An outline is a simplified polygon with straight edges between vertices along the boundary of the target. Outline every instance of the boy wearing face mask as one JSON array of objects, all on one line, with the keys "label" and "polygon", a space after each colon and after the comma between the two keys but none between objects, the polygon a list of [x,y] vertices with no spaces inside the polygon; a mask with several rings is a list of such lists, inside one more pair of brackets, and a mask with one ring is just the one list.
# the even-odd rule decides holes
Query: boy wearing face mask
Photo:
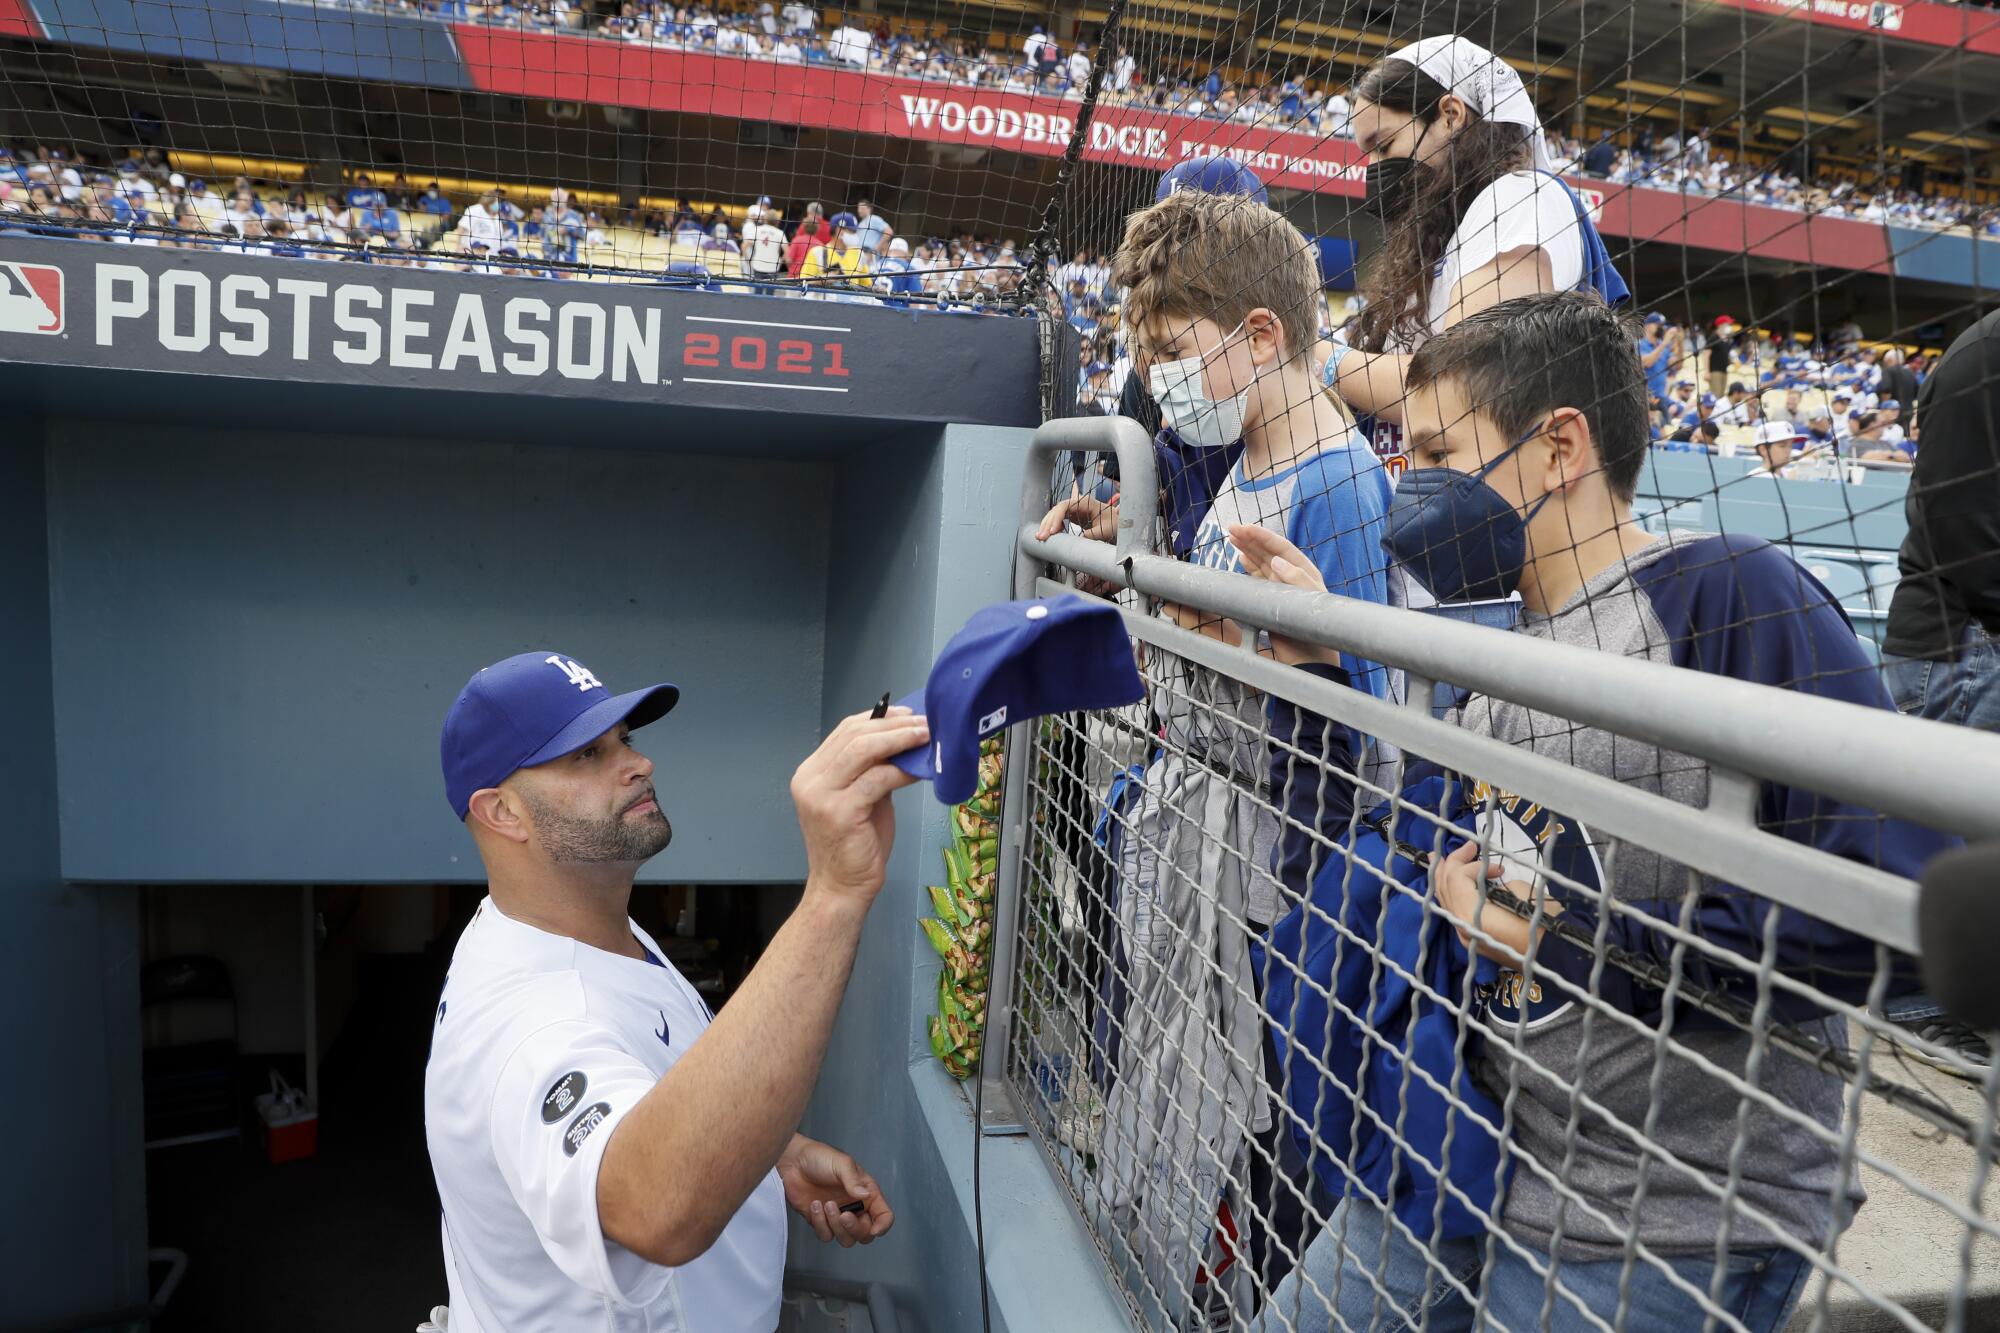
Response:
[{"label": "boy wearing face mask", "polygon": [[[1517,1157],[1497,1224],[1520,1250],[1477,1236],[1410,1240],[1372,1200],[1348,1198],[1268,1305],[1257,1329],[1302,1333],[1369,1324],[1378,1274],[1390,1309],[1421,1310],[1438,1333],[1474,1327],[1473,1295],[1496,1326],[1567,1330],[1619,1319],[1629,1333],[1673,1333],[1703,1326],[1704,1308],[1667,1278],[1667,1270],[1706,1294],[1726,1248],[1719,1303],[1754,1333],[1783,1329],[1812,1269],[1749,1212],[1813,1252],[1825,1251],[1860,1191],[1849,1191],[1838,1159],[1844,1081],[1797,1058],[1764,1059],[1755,1083],[1816,1129],[1762,1110],[1738,1121],[1739,1091],[1684,1057],[1657,1064],[1652,1026],[1663,1022],[1663,990],[1512,914],[1481,905],[1486,896],[1543,894],[1544,911],[1621,950],[1751,1003],[1771,912],[1778,970],[1858,1003],[1875,971],[1875,945],[1629,843],[1613,843],[1567,818],[1501,791],[1483,829],[1492,843],[1595,891],[1549,883],[1512,857],[1485,876],[1476,842],[1463,842],[1433,869],[1434,903],[1464,932],[1478,918],[1477,948],[1503,969],[1472,1007],[1473,1070],[1485,1090],[1511,1107],[1509,1143]],[[1518,592],[1525,610],[1517,633],[1886,709],[1890,701],[1833,597],[1777,547],[1754,537],[1646,533],[1630,508],[1647,447],[1644,379],[1626,326],[1594,295],[1568,292],[1512,300],[1473,317],[1426,345],[1409,366],[1412,469],[1399,478],[1385,545],[1441,599]],[[1451,713],[1457,725],[1697,808],[1709,801],[1712,777],[1706,762],[1476,693]],[[1940,834],[1768,781],[1758,787],[1758,822],[1784,837],[1907,877],[1951,842]],[[1674,1041],[1741,1077],[1757,1044],[1744,1029],[1676,1010]],[[1251,573],[1296,586],[1317,586],[1310,563],[1264,528],[1231,529]],[[1675,945],[1646,922],[1682,919],[1691,875],[1700,881],[1688,928],[1745,961],[1742,967],[1674,958]],[[1846,1025],[1798,999],[1778,999],[1771,1015],[1839,1049]],[[1281,661],[1323,661],[1325,651],[1272,636]],[[1628,1228],[1656,1259],[1639,1258],[1620,1300]],[[1620,1128],[1648,1134],[1677,1166],[1644,1157]],[[1579,995],[1640,1020],[1637,1028],[1587,1014]],[[1730,1178],[1740,1162],[1736,1207],[1726,1208],[1706,1186]],[[1543,1315],[1549,1265],[1557,1287],[1552,1313]],[[1604,916],[1607,893],[1631,911]],[[1646,1126],[1656,1096],[1667,1113]]]},{"label": "boy wearing face mask", "polygon": [[[1099,1157],[1110,1204],[1129,1220],[1154,1289],[1171,1298],[1183,1292],[1203,1253],[1206,1223],[1225,1194],[1248,1227],[1252,1255],[1280,1265],[1304,1237],[1283,1215],[1299,1194],[1270,1178],[1272,1113],[1250,945],[1309,883],[1316,844],[1299,831],[1352,804],[1352,788],[1324,768],[1299,767],[1281,744],[1296,738],[1292,708],[1164,651],[1147,653],[1150,701],[1169,739],[1147,767],[1116,841],[1118,952],[1127,966],[1125,1005]],[[1243,448],[1220,480],[1185,558],[1218,569],[1241,568],[1224,531],[1232,524],[1263,524],[1294,542],[1328,585],[1347,596],[1386,602],[1382,525],[1390,491],[1386,473],[1337,401],[1318,388],[1313,369],[1319,277],[1310,243],[1281,215],[1247,198],[1182,190],[1131,217],[1113,267],[1136,360],[1169,429],[1188,445],[1217,452],[1240,438]],[[1087,496],[1056,505],[1040,526],[1046,536],[1077,520],[1095,537],[1115,532],[1116,508]],[[1386,698],[1387,674],[1378,664],[1343,655],[1315,670]],[[1241,627],[1170,604],[1159,611],[1187,628],[1240,644]],[[1350,773],[1367,740],[1338,730],[1317,740],[1338,754],[1330,770]],[[1248,1148],[1244,1131],[1256,1131],[1265,1147]]]}]

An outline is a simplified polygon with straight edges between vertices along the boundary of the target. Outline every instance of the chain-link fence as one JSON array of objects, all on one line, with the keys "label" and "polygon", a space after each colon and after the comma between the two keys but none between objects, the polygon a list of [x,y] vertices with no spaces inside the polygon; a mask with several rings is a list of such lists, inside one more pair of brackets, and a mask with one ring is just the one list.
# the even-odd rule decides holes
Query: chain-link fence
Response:
[{"label": "chain-link fence", "polygon": [[[1883,1013],[1918,988],[1915,872],[1952,837],[2000,834],[2000,757],[1989,738],[1845,701],[1294,588],[1154,555],[1149,449],[1129,427],[1116,544],[1033,532],[1054,447],[1109,449],[1113,430],[1068,421],[1045,428],[1026,490],[1019,593],[1116,585],[1150,691],[1132,710],[1049,719],[1026,733],[1013,783],[993,1027],[1006,1085],[1143,1328],[1368,1329],[1979,1328],[2000,1317],[2000,1234],[1990,1219],[1997,1077]],[[1360,660],[1387,678],[1377,689],[1338,663]]]}]

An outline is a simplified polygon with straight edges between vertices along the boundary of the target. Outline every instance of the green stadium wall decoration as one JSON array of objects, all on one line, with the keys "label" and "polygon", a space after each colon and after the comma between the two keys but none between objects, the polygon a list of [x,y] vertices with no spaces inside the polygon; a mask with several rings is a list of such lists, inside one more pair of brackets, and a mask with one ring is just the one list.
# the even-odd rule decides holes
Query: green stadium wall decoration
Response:
[{"label": "green stadium wall decoration", "polygon": [[946,884],[928,887],[934,914],[921,918],[919,925],[941,960],[936,1011],[929,1020],[929,1039],[933,1052],[953,1078],[966,1079],[979,1064],[989,983],[998,849],[998,827],[1004,759],[999,738],[981,743],[978,787],[973,797],[952,811],[952,838],[943,851]]}]

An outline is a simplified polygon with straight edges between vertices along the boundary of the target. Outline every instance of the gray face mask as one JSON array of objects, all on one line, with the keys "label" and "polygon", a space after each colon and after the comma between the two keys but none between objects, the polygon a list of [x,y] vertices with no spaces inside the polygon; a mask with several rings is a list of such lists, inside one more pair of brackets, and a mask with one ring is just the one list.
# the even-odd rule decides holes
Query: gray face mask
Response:
[{"label": "gray face mask", "polygon": [[1241,440],[1249,386],[1229,399],[1217,401],[1208,397],[1203,370],[1209,358],[1219,353],[1245,326],[1241,322],[1207,355],[1198,354],[1169,362],[1153,364],[1149,370],[1149,386],[1161,412],[1162,423],[1189,444],[1217,449]]}]

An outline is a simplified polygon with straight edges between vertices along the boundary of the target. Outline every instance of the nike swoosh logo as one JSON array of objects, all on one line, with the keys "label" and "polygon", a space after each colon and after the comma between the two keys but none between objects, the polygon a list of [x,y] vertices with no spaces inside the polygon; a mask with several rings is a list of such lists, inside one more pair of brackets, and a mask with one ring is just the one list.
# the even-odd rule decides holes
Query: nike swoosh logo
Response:
[{"label": "nike swoosh logo", "polygon": [[665,1045],[670,1045],[669,1036],[668,1025],[663,1011],[661,1010],[662,1026],[655,1034],[661,1041]]}]

